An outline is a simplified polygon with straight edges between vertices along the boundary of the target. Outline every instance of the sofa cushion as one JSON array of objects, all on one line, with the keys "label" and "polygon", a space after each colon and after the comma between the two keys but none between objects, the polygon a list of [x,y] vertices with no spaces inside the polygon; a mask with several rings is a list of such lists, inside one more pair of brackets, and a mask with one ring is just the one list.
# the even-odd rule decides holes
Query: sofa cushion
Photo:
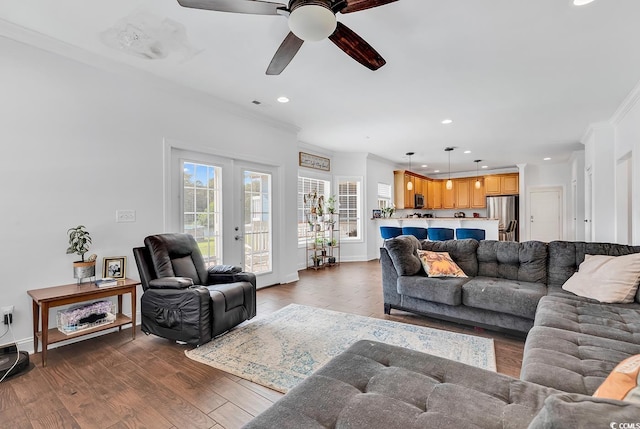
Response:
[{"label": "sofa cushion", "polygon": [[546,293],[546,285],[539,283],[531,283],[497,278],[481,277],[477,277],[470,280],[464,284],[462,294],[463,304],[467,306],[511,314],[518,316],[534,319],[536,309],[538,302]]},{"label": "sofa cushion", "polygon": [[474,277],[478,275],[478,263],[476,254],[478,247],[478,241],[471,239],[466,239],[462,240],[432,241],[425,240],[421,242],[421,246],[422,250],[438,252],[447,252],[456,263],[464,272],[468,277]]},{"label": "sofa cushion", "polygon": [[640,415],[640,406],[632,404],[614,400],[592,398],[584,395],[572,394],[554,394],[545,400],[544,406],[531,423],[528,429],[566,429],[589,428],[621,428],[626,427],[616,423],[627,423],[626,428],[637,428],[636,424]]},{"label": "sofa cushion", "polygon": [[397,290],[400,294],[424,300],[441,303],[454,306],[462,304],[462,285],[468,281],[468,278],[455,278],[448,277],[436,278],[432,278],[420,275],[414,276],[402,276],[398,278],[397,285]]},{"label": "sofa cushion", "polygon": [[613,399],[621,400],[640,404],[640,355],[634,355],[619,363],[600,386],[593,395],[593,397]]},{"label": "sofa cushion", "polygon": [[[602,255],[617,256],[626,255],[634,253],[640,253],[640,246],[631,246],[618,244],[600,243],[594,243],[562,241],[553,241],[548,244],[549,261],[548,264],[548,276],[547,285],[562,286],[577,270],[579,265],[583,262],[585,254],[596,255]],[[640,302],[640,297],[637,296],[636,300]]]},{"label": "sofa cushion", "polygon": [[546,296],[540,300],[535,319],[535,326],[552,327],[569,331],[638,344],[640,344],[640,304],[631,304],[625,307],[614,304],[601,304],[554,296]]},{"label": "sofa cushion", "polygon": [[523,361],[521,371],[521,379],[561,390],[588,395],[593,394],[617,364],[628,357],[640,353],[640,345],[552,328],[536,326],[530,330],[525,344]]},{"label": "sofa cushion", "polygon": [[437,252],[421,250],[418,250],[418,255],[424,270],[429,277],[468,277],[451,258],[448,252]]},{"label": "sofa cushion", "polygon": [[640,253],[621,256],[595,255],[586,255],[578,270],[565,282],[562,288],[579,296],[590,298],[606,303],[629,303],[634,302],[640,279]]},{"label": "sofa cushion", "polygon": [[420,248],[420,243],[417,238],[411,235],[403,235],[384,241],[384,247],[386,248],[394,266],[399,276],[413,275],[417,274],[422,268],[421,263],[416,251]]},{"label": "sofa cushion", "polygon": [[530,241],[521,243],[484,240],[479,243],[477,255],[478,263],[478,276],[501,278],[533,283],[547,283],[547,251],[546,244],[538,241]]},{"label": "sofa cushion", "polygon": [[387,429],[392,427],[403,428],[525,428],[542,407],[546,397],[558,391],[453,361],[403,348],[371,341],[359,341],[302,382],[267,410],[248,424],[245,428],[295,428],[306,427]]}]

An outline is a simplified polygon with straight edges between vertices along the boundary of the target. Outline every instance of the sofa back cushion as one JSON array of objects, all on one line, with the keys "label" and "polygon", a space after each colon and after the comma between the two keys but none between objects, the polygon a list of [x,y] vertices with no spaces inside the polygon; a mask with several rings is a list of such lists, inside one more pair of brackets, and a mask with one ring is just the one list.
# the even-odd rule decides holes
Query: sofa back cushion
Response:
[{"label": "sofa back cushion", "polygon": [[[551,286],[561,286],[577,271],[579,266],[584,260],[586,254],[595,255],[621,256],[636,253],[640,253],[640,246],[631,246],[618,244],[585,242],[553,241],[548,244],[548,252],[549,256],[548,269],[548,279],[547,284]],[[636,295],[635,301],[640,302],[640,289]]]},{"label": "sofa back cushion", "polygon": [[546,284],[547,278],[547,243],[536,241],[529,241],[520,243],[516,242],[488,241],[484,240],[479,243],[477,255],[478,263],[478,276],[493,277],[535,283],[541,283]]},{"label": "sofa back cushion", "polygon": [[474,277],[478,275],[478,266],[477,251],[479,242],[473,239],[465,239],[461,240],[433,241],[424,240],[421,243],[422,250],[437,252],[447,252],[453,260],[464,272],[469,277]]},{"label": "sofa back cushion", "polygon": [[422,265],[417,253],[417,251],[420,247],[420,243],[417,238],[412,235],[403,235],[385,241],[384,245],[399,276],[409,276],[417,274],[422,269]]}]

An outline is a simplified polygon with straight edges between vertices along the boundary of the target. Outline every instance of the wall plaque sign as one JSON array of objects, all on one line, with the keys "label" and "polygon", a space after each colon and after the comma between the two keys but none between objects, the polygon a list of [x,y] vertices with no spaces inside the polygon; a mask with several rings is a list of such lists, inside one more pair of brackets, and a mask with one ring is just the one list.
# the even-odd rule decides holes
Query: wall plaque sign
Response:
[{"label": "wall plaque sign", "polygon": [[303,167],[311,168],[326,171],[330,171],[330,159],[328,158],[310,154],[303,152],[299,152],[299,165]]}]

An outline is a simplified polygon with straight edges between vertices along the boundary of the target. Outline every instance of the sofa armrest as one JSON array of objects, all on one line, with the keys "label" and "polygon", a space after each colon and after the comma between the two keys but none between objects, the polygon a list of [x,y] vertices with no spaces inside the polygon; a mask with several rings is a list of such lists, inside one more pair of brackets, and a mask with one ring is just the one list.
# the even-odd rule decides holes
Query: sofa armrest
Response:
[{"label": "sofa armrest", "polygon": [[599,398],[578,394],[569,394],[561,393],[549,396],[545,401],[543,407],[530,423],[528,429],[563,429],[620,427],[611,423],[630,423],[640,425],[640,405],[629,402]]},{"label": "sofa armrest", "polygon": [[184,289],[193,286],[193,281],[191,278],[181,277],[164,277],[149,281],[149,289]]}]

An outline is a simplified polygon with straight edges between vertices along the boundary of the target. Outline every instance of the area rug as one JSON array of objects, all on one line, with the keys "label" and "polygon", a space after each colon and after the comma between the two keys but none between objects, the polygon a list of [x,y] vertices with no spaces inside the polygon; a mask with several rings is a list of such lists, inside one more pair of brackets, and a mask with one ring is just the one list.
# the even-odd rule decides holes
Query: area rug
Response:
[{"label": "area rug", "polygon": [[333,311],[313,307],[291,304],[281,310],[240,326],[224,335],[186,353],[187,357],[264,386],[285,393],[355,342],[364,339],[373,340],[403,347],[458,361],[492,371],[496,370],[493,340],[479,337]]}]

